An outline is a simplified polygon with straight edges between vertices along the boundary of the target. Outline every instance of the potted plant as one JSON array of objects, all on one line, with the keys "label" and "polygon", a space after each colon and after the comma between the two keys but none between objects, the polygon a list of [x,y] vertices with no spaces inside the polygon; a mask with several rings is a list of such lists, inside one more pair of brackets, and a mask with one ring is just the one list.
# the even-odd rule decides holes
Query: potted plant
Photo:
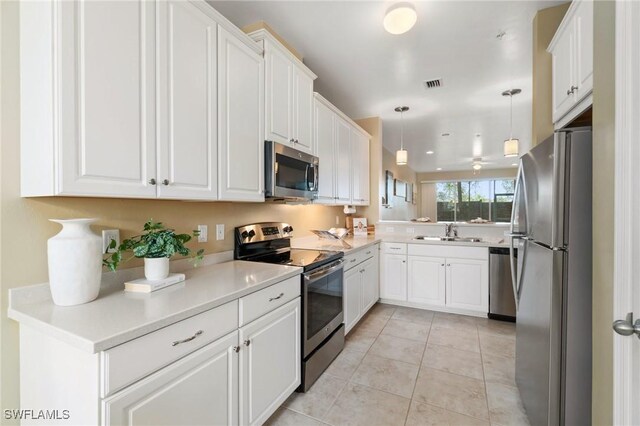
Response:
[{"label": "potted plant", "polygon": [[[144,233],[125,240],[116,248],[115,241],[112,241],[109,248],[117,250],[103,261],[104,265],[114,272],[122,261],[127,261],[135,257],[144,259],[144,265],[145,277],[149,280],[158,280],[166,278],[169,274],[169,260],[173,255],[178,254],[185,256],[190,256],[192,252],[185,244],[199,235],[199,231],[194,230],[192,234],[176,234],[174,230],[167,228],[160,222],[147,221],[144,225]],[[200,249],[193,256],[195,263],[202,260],[204,250]],[[132,252],[131,257],[123,260],[124,252]]]}]

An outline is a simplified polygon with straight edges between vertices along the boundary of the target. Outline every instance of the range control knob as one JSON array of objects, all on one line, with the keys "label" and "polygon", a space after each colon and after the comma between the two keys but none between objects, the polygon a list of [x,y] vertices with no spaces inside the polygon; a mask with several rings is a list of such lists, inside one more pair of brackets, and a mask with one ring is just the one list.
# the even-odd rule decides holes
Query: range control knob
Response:
[{"label": "range control knob", "polygon": [[285,233],[289,233],[293,232],[293,227],[291,226],[286,226],[283,228],[283,232]]},{"label": "range control knob", "polygon": [[249,234],[246,230],[241,233],[241,237],[243,240],[248,238]]},{"label": "range control knob", "polygon": [[249,239],[253,238],[256,234],[254,230],[250,230],[248,233],[248,235]]}]

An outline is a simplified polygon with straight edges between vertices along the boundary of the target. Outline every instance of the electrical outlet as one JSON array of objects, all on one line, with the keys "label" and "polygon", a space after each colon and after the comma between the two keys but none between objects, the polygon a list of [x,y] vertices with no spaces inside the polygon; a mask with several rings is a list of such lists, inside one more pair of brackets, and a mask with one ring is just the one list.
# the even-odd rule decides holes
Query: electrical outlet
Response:
[{"label": "electrical outlet", "polygon": [[[114,253],[119,245],[120,241],[119,229],[113,230],[102,230],[103,253]],[[115,248],[108,248],[112,240],[115,240]]]},{"label": "electrical outlet", "polygon": [[198,225],[197,230],[198,228],[199,233],[198,238],[198,242],[207,242],[208,236],[208,229],[207,225]]},{"label": "electrical outlet", "polygon": [[409,228],[406,228],[406,233],[411,234],[413,234],[415,232],[415,228],[411,227],[407,227]]},{"label": "electrical outlet", "polygon": [[216,240],[224,240],[224,228],[225,228],[224,224],[217,224],[216,227]]}]

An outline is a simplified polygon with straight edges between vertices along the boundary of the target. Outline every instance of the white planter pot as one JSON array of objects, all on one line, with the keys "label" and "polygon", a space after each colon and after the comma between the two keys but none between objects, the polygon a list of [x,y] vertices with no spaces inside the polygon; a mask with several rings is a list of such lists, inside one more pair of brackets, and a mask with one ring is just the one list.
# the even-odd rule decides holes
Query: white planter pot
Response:
[{"label": "white planter pot", "polygon": [[53,301],[56,305],[69,306],[87,303],[97,298],[100,288],[102,269],[102,238],[91,231],[90,226],[97,219],[81,219],[59,220],[49,219],[64,226],[58,234],[48,240],[48,267],[50,287]]},{"label": "white planter pot", "polygon": [[146,279],[151,281],[160,280],[168,277],[169,273],[169,258],[164,257],[162,258],[144,258],[144,270]]}]

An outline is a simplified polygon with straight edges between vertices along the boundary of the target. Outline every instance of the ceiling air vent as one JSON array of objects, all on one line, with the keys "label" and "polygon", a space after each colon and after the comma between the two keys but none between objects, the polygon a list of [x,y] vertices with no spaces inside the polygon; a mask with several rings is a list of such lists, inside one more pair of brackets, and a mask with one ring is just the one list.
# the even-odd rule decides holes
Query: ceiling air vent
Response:
[{"label": "ceiling air vent", "polygon": [[432,89],[436,88],[441,87],[443,83],[441,78],[437,79],[427,80],[423,82],[423,85],[425,89]]}]

